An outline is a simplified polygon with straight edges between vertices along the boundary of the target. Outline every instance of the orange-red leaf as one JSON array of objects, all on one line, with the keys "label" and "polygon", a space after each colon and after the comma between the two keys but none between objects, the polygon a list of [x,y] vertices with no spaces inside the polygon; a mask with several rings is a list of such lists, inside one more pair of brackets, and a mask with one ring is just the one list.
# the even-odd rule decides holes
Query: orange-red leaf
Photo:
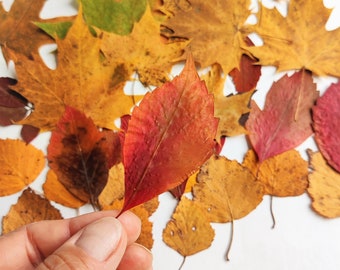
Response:
[{"label": "orange-red leaf", "polygon": [[214,140],[218,121],[214,116],[214,106],[213,96],[208,93],[205,83],[201,81],[196,71],[193,59],[190,55],[182,73],[171,82],[166,83],[161,87],[146,95],[139,106],[134,109],[125,137],[123,148],[123,161],[125,169],[125,203],[122,211],[144,202],[163,192],[176,186],[182,182],[212,155],[215,144]]}]

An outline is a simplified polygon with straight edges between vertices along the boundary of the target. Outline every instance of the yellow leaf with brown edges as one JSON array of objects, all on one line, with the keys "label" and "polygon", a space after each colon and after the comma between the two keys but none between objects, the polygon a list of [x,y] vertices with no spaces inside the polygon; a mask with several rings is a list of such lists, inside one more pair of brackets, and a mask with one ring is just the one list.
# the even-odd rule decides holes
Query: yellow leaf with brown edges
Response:
[{"label": "yellow leaf with brown edges", "polygon": [[260,164],[257,159],[255,152],[253,150],[249,150],[245,157],[243,164],[245,167],[249,168],[257,179],[264,184],[265,190],[265,194],[282,197],[291,196],[298,196],[305,192],[308,185],[308,163],[300,156],[299,152],[293,149],[265,160]]},{"label": "yellow leaf with brown edges", "polygon": [[163,232],[163,241],[173,249],[180,253],[184,257],[192,255],[210,247],[215,235],[215,233],[208,220],[204,211],[194,202],[183,196],[181,200],[177,206],[175,211]]},{"label": "yellow leaf with brown edges", "polygon": [[203,207],[208,217],[210,222],[221,222],[219,223],[229,222],[244,217],[257,207],[257,206],[262,200],[264,193],[264,187],[254,176],[251,172],[236,161],[232,161],[220,156],[213,156],[202,166],[197,178],[197,184],[193,188],[194,201]]},{"label": "yellow leaf with brown edges", "polygon": [[309,175],[309,186],[307,190],[309,195],[312,199],[312,208],[319,214],[325,217],[330,218],[340,217],[340,174],[327,164],[326,160],[325,160],[320,152],[313,152],[309,150],[308,153],[310,157],[310,167],[312,171]]},{"label": "yellow leaf with brown edges", "polygon": [[126,36],[104,33],[103,35],[101,48],[109,63],[125,63],[131,75],[135,70],[139,76],[139,80],[145,85],[152,85],[159,86],[169,80],[168,76],[174,62],[182,55],[187,42],[182,42],[168,43],[160,34],[160,23],[152,16],[149,6],[140,21],[134,25],[132,33]]},{"label": "yellow leaf with brown edges", "polygon": [[42,130],[50,130],[54,128],[60,117],[63,113],[66,105],[70,106],[86,113],[94,122],[97,126],[112,129],[117,129],[113,121],[125,114],[129,114],[132,106],[138,101],[140,97],[132,97],[124,94],[123,86],[129,75],[124,64],[111,63],[111,66],[107,66],[103,61],[100,49],[101,39],[93,36],[84,21],[82,16],[81,5],[79,13],[64,39],[55,39],[58,47],[57,60],[57,66],[55,70],[49,69],[44,63],[39,55],[33,52],[31,58],[27,58],[18,56],[16,59],[16,68],[18,79],[18,84],[11,87],[32,102],[35,106],[35,110],[23,123],[29,124],[38,127]]},{"label": "yellow leaf with brown edges", "polygon": [[45,183],[43,185],[43,189],[45,197],[49,200],[71,208],[78,208],[85,204],[85,202],[81,201],[71,194],[59,180],[53,170],[49,170],[47,174]]},{"label": "yellow leaf with brown edges", "polygon": [[0,196],[4,196],[8,195],[13,194],[20,191],[35,180],[44,168],[46,162],[44,157],[44,153],[37,149],[33,146],[22,141],[9,139],[4,140],[0,139],[0,162],[1,166],[0,175]]},{"label": "yellow leaf with brown edges", "polygon": [[43,220],[49,220],[62,219],[60,212],[50,204],[49,200],[46,199],[36,194],[28,187],[19,198],[17,203],[14,205],[12,205],[7,215],[3,218],[2,223],[3,234],[10,232],[18,228],[27,224]]}]

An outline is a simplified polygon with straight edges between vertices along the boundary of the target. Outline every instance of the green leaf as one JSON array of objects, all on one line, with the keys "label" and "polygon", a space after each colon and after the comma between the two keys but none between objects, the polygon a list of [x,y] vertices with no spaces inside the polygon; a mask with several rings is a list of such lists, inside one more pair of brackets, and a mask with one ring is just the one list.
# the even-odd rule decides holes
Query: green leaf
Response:
[{"label": "green leaf", "polygon": [[115,33],[121,35],[128,35],[132,31],[134,23],[139,21],[146,9],[146,0],[123,0],[119,1],[115,0],[81,0],[83,7],[83,14],[86,21],[88,25],[95,26],[102,30]]},{"label": "green leaf", "polygon": [[49,35],[53,38],[56,39],[54,38],[64,39],[69,29],[72,25],[72,22],[63,22],[51,23],[47,23],[35,22],[34,24]]}]

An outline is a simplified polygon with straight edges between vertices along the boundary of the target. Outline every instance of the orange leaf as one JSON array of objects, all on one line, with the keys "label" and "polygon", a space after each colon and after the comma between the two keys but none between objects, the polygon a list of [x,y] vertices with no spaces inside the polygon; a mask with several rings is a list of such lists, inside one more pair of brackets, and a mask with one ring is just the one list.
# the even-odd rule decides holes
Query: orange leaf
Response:
[{"label": "orange leaf", "polygon": [[45,161],[44,154],[33,146],[29,144],[27,146],[23,141],[17,140],[10,140],[12,139],[2,140],[0,138],[0,162],[1,166],[0,175],[0,196],[4,196],[12,194],[20,191],[36,179],[41,172],[45,166]]},{"label": "orange leaf", "polygon": [[182,182],[210,157],[214,150],[216,129],[218,121],[213,114],[213,96],[209,95],[204,83],[199,78],[196,72],[193,59],[190,55],[181,74],[168,83],[146,95],[139,106],[134,109],[125,137],[123,147],[123,161],[125,169],[125,202],[123,211],[149,200],[157,195],[178,185]]},{"label": "orange leaf", "polygon": [[183,197],[177,206],[175,211],[163,232],[163,241],[169,246],[178,252],[184,257],[192,255],[210,247],[215,235],[215,233],[208,220],[204,211],[194,202],[184,197]]},{"label": "orange leaf", "polygon": [[213,156],[202,166],[197,178],[198,184],[193,187],[194,201],[199,203],[204,208],[210,222],[229,222],[244,217],[257,207],[257,206],[262,200],[264,193],[263,185],[259,182],[256,179],[248,169],[235,161],[231,161],[223,157],[217,156]]},{"label": "orange leaf", "polygon": [[312,208],[319,214],[325,217],[330,218],[340,217],[340,174],[329,166],[326,161],[323,157],[320,152],[316,152],[308,151],[311,160],[309,165],[313,172],[309,176],[309,182],[308,193],[313,200],[312,204]]},{"label": "orange leaf", "polygon": [[7,215],[4,217],[2,222],[3,234],[10,232],[24,225],[35,222],[43,220],[50,220],[61,219],[62,217],[60,213],[57,209],[52,206],[48,200],[37,195],[28,187],[19,198],[17,203],[14,205],[12,205]]}]

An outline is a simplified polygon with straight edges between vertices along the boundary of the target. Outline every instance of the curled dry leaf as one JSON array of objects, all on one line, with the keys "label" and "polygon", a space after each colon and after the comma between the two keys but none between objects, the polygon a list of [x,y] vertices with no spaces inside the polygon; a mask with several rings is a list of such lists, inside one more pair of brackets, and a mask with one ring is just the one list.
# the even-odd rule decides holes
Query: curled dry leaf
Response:
[{"label": "curled dry leaf", "polygon": [[249,117],[246,123],[246,128],[249,132],[250,141],[259,158],[259,162],[263,162],[266,159],[291,149],[297,146],[307,139],[313,133],[312,126],[311,110],[318,96],[316,89],[311,73],[302,70],[289,77],[286,75],[278,81],[273,84],[267,95],[265,105],[262,111],[253,100],[251,103],[251,109]]},{"label": "curled dry leaf", "polygon": [[210,247],[215,235],[215,233],[208,220],[205,212],[194,202],[185,197],[183,197],[177,206],[175,211],[163,232],[163,241],[169,246],[178,252],[184,257],[192,255]]},{"label": "curled dry leaf", "polygon": [[324,95],[317,100],[317,104],[313,108],[313,125],[315,132],[315,139],[320,150],[320,151],[330,165],[336,170],[340,173],[340,146],[339,142],[340,134],[340,82],[331,85],[324,94]]},{"label": "curled dry leaf", "polygon": [[0,162],[1,166],[0,175],[0,196],[4,196],[8,195],[13,194],[20,191],[36,179],[43,169],[46,163],[43,152],[35,148],[34,146],[25,144],[23,141],[17,140],[13,140],[9,139],[3,140],[0,139]]},{"label": "curled dry leaf", "polygon": [[312,171],[309,176],[309,186],[307,190],[309,195],[312,199],[312,208],[319,214],[325,217],[330,218],[340,217],[340,174],[334,170],[327,164],[325,159],[322,156],[320,152],[313,152],[309,149],[308,153],[310,157],[310,167]]},{"label": "curled dry leaf", "polygon": [[36,194],[29,188],[24,190],[23,194],[19,197],[18,202],[14,205],[12,205],[7,215],[3,218],[2,223],[3,234],[10,232],[24,225],[35,222],[43,220],[49,220],[62,219],[60,212],[50,204],[49,200],[46,199]]},{"label": "curled dry leaf", "polygon": [[257,206],[262,200],[264,193],[264,187],[247,168],[244,167],[236,161],[231,161],[221,156],[213,156],[202,166],[197,178],[197,184],[193,188],[194,201],[200,204],[205,211],[210,222],[229,222],[244,217],[257,207]]},{"label": "curled dry leaf", "polygon": [[259,163],[259,162],[254,151],[249,150],[246,155],[243,162],[243,166],[247,167],[254,175],[265,187],[265,194],[282,197],[289,196],[298,196],[305,192],[308,185],[308,163],[304,160],[302,158],[298,151],[294,150],[288,151]]},{"label": "curled dry leaf", "polygon": [[205,85],[198,77],[192,57],[189,55],[187,62],[181,74],[161,87],[146,95],[138,107],[133,110],[124,139],[123,150],[123,162],[125,170],[125,202],[123,211],[149,200],[159,194],[173,188],[181,183],[212,155],[215,145],[214,140],[218,121],[214,116],[213,96],[209,94]]}]

